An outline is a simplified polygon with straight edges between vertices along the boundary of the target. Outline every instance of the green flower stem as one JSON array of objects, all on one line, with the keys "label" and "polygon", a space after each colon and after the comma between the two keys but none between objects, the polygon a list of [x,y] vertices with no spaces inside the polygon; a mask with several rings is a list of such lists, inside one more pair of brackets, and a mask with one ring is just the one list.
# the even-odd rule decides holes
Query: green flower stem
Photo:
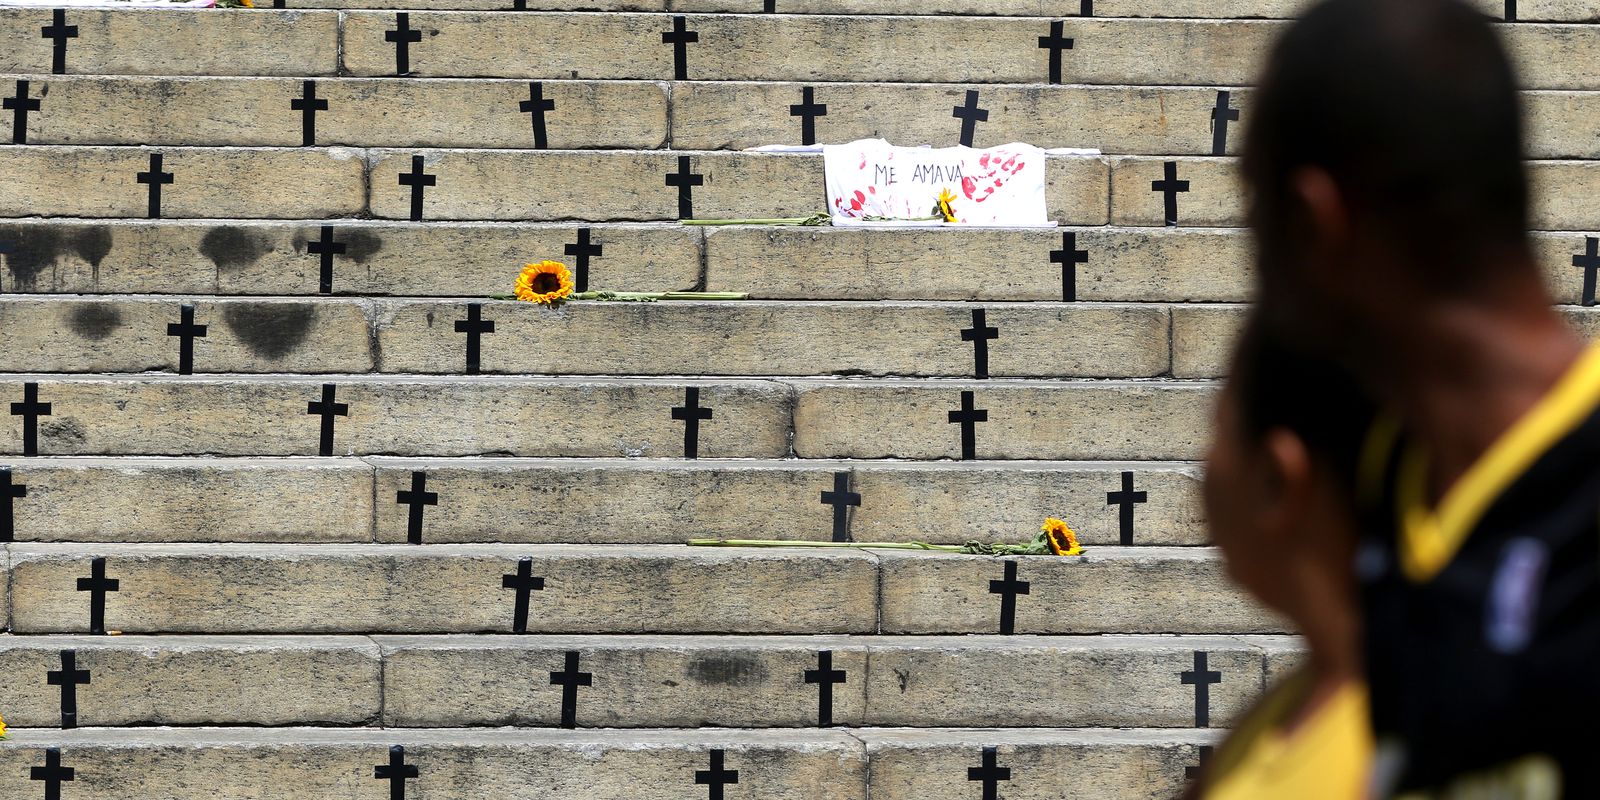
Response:
[{"label": "green flower stem", "polygon": [[843,542],[798,540],[794,541],[721,539],[692,539],[687,543],[691,546],[718,547],[795,547],[924,550],[962,552],[965,548],[961,545],[937,545],[924,542],[891,543],[883,542]]},{"label": "green flower stem", "polygon": [[808,217],[792,218],[750,219],[723,219],[701,220],[694,219],[680,220],[681,224],[696,226],[764,225],[781,225],[822,226],[830,224],[831,218],[828,214],[818,213]]},{"label": "green flower stem", "polygon": [[569,296],[566,300],[585,301],[651,302],[676,300],[683,301],[720,301],[745,300],[749,298],[748,293],[728,292],[624,292],[600,290],[575,293]]}]

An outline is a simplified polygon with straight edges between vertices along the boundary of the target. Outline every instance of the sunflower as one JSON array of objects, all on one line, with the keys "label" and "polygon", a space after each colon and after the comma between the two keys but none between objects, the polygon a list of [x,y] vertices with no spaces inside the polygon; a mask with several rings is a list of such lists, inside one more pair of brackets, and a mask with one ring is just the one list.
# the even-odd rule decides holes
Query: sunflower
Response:
[{"label": "sunflower", "polygon": [[514,292],[517,299],[547,305],[554,305],[567,298],[573,293],[575,286],[573,278],[567,267],[559,262],[546,260],[538,263],[526,265],[515,282]]},{"label": "sunflower", "polygon": [[3,718],[0,718],[0,739],[6,739],[6,726],[4,722]]},{"label": "sunflower", "polygon": [[1058,556],[1073,556],[1081,554],[1082,550],[1077,539],[1075,532],[1062,520],[1054,518],[1047,518],[1041,527],[1051,551]]},{"label": "sunflower", "polygon": [[931,213],[935,215],[941,215],[945,222],[953,223],[958,222],[953,210],[953,203],[958,197],[947,187],[941,190],[937,198],[936,204]]}]

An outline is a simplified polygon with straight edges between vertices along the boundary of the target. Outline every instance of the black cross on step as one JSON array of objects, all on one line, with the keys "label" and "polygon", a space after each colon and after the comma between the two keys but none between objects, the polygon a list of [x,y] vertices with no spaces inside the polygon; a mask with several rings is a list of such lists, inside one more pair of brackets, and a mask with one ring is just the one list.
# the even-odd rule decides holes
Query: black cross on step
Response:
[{"label": "black cross on step", "polygon": [[1190,181],[1177,179],[1177,161],[1165,161],[1164,166],[1164,179],[1152,182],[1152,191],[1162,193],[1164,197],[1164,224],[1169,227],[1176,226],[1178,222],[1178,194],[1190,192]]},{"label": "black cross on step", "polygon": [[846,542],[851,541],[848,525],[848,508],[861,506],[861,495],[850,490],[851,473],[847,471],[834,472],[833,491],[821,491],[821,504],[833,506],[832,542]]},{"label": "black cross on step", "polygon": [[1076,301],[1076,265],[1088,263],[1088,251],[1077,249],[1075,232],[1063,232],[1061,249],[1050,251],[1050,261],[1061,265],[1063,301],[1070,302]]},{"label": "black cross on step", "polygon": [[948,411],[948,424],[961,424],[961,460],[976,460],[976,423],[988,422],[988,410],[975,408],[975,395],[973,391],[965,390],[961,392],[961,409]]},{"label": "black cross on step", "polygon": [[529,83],[529,100],[519,101],[519,108],[521,112],[531,114],[532,128],[534,139],[535,149],[548,149],[546,117],[546,112],[555,110],[555,100],[545,98],[543,94],[543,83],[538,81]]},{"label": "black cross on step", "polygon": [[974,139],[977,122],[986,122],[989,118],[989,111],[978,107],[979,95],[978,90],[967,90],[964,105],[954,107],[952,117],[962,120],[959,141],[960,145],[972,147]]},{"label": "black cross on step", "polygon": [[163,154],[153,152],[149,157],[149,170],[136,174],[136,182],[148,185],[148,205],[147,212],[148,218],[155,219],[161,218],[162,214],[161,208],[162,186],[175,183],[174,173],[163,171]]},{"label": "black cross on step", "polygon": [[561,728],[576,729],[576,706],[579,687],[593,686],[592,673],[579,671],[580,652],[568,650],[565,654],[565,669],[561,671],[551,671],[550,676],[550,684],[562,686]]},{"label": "black cross on step", "polygon": [[1052,21],[1049,36],[1039,36],[1039,48],[1050,50],[1048,61],[1048,83],[1058,85],[1062,83],[1062,51],[1073,49],[1075,39],[1064,36],[1064,21]]},{"label": "black cross on step", "polygon": [[406,795],[406,780],[419,778],[419,767],[405,764],[405,750],[403,746],[395,745],[389,748],[389,762],[385,765],[374,766],[374,779],[390,781],[390,800],[404,800]]},{"label": "black cross on step", "polygon": [[168,323],[166,331],[169,337],[179,337],[180,347],[178,374],[193,374],[194,339],[207,337],[208,325],[195,324],[195,306],[191,304],[183,304],[180,308],[180,323]]},{"label": "black cross on step", "polygon": [[15,96],[0,99],[0,108],[13,111],[12,144],[26,144],[28,112],[41,110],[42,99],[30,97],[30,81],[17,79]]},{"label": "black cross on step", "polygon": [[819,726],[824,728],[833,726],[833,685],[847,683],[847,671],[833,669],[833,652],[829,650],[820,650],[817,654],[817,668],[804,670],[803,677],[805,684],[817,684],[819,693]]},{"label": "black cross on step", "polygon": [[1121,491],[1112,491],[1107,493],[1107,505],[1119,505],[1119,543],[1124,546],[1134,545],[1134,519],[1135,505],[1147,502],[1148,492],[1134,490],[1134,472],[1124,470],[1121,474]]},{"label": "black cross on step", "polygon": [[972,327],[959,331],[962,341],[972,342],[974,347],[974,378],[985,379],[989,378],[988,359],[988,342],[999,338],[999,327],[986,325],[985,309],[973,309],[971,313]]},{"label": "black cross on step", "polygon": [[698,459],[698,439],[701,420],[709,420],[713,418],[713,409],[699,406],[700,392],[699,387],[686,387],[684,406],[671,408],[671,419],[685,422],[684,443],[684,459]]},{"label": "black cross on step", "polygon": [[76,582],[76,590],[80,592],[90,592],[90,619],[89,630],[91,634],[102,635],[106,633],[104,618],[105,614],[106,593],[120,591],[120,580],[106,578],[106,557],[96,557],[91,560],[91,576],[86,578],[78,578]]},{"label": "black cross on step", "polygon": [[24,396],[22,401],[10,403],[10,415],[23,417],[23,456],[34,456],[38,454],[37,438],[38,416],[52,416],[52,404],[38,402],[39,388],[37,382],[24,383]]},{"label": "black cross on step", "polygon": [[0,542],[9,542],[14,540],[15,531],[14,510],[14,500],[27,497],[27,485],[13,483],[13,471],[9,468],[0,468]]},{"label": "black cross on step", "polygon": [[790,109],[791,116],[801,117],[802,123],[802,133],[801,144],[806,145],[816,144],[815,123],[817,118],[828,115],[827,104],[814,103],[814,89],[810,86],[802,87],[802,101],[798,104],[791,104]]},{"label": "black cross on step", "polygon": [[30,781],[44,782],[44,800],[61,800],[61,783],[75,781],[75,769],[62,766],[60,748],[46,748],[45,766],[30,766]]},{"label": "black cross on step", "polygon": [[323,294],[332,294],[334,256],[345,254],[347,250],[347,244],[334,240],[334,226],[324,224],[320,229],[320,239],[307,244],[307,253],[319,256],[319,292]]},{"label": "black cross on step", "polygon": [[315,121],[317,112],[328,110],[329,104],[327,100],[316,97],[316,80],[304,80],[302,86],[302,97],[291,99],[291,110],[302,111],[302,132],[303,146],[310,147],[315,145]]},{"label": "black cross on step", "polygon": [[532,575],[532,557],[523,557],[519,560],[516,574],[506,574],[502,576],[502,589],[515,589],[516,595],[514,603],[513,624],[512,628],[514,633],[526,633],[529,611],[531,592],[545,589],[545,578]]},{"label": "black cross on step", "polygon": [[985,746],[982,751],[982,767],[968,767],[968,782],[983,782],[982,794],[983,800],[999,800],[999,782],[1009,782],[1011,778],[1011,769],[998,766],[997,746]]},{"label": "black cross on step", "polygon": [[665,186],[678,188],[679,194],[679,217],[683,220],[689,220],[694,218],[692,188],[704,184],[704,175],[692,171],[690,156],[680,155],[678,159],[678,169],[676,173],[668,173],[665,177]]},{"label": "black cross on step", "polygon": [[310,401],[307,405],[307,415],[320,415],[321,421],[319,448],[319,456],[332,456],[333,450],[335,417],[348,417],[349,411],[348,404],[336,402],[337,386],[333,383],[323,383],[322,388],[322,399],[318,401]]},{"label": "black cross on step", "polygon": [[411,486],[409,490],[399,490],[396,494],[396,504],[408,505],[408,515],[407,532],[408,542],[412,544],[422,544],[422,538],[425,506],[438,506],[439,498],[438,493],[425,490],[427,478],[425,471],[412,471],[411,476]]},{"label": "black cross on step", "polygon": [[1505,0],[1504,9],[1504,21],[1509,22],[1516,21],[1518,13],[1516,0]]},{"label": "black cross on step", "polygon": [[687,80],[687,44],[699,42],[699,36],[697,32],[687,30],[685,16],[673,16],[673,30],[661,33],[662,43],[674,45],[674,80]]},{"label": "black cross on step", "polygon": [[410,173],[400,173],[398,177],[398,185],[410,187],[410,218],[413,222],[422,220],[425,188],[437,185],[437,175],[426,173],[424,167],[424,157],[420,155],[413,155]]},{"label": "black cross on step", "polygon": [[1198,747],[1199,756],[1197,765],[1185,767],[1185,779],[1193,779],[1199,777],[1205,765],[1213,751],[1213,746],[1207,745],[1203,745]]},{"label": "black cross on step", "polygon": [[725,785],[739,784],[739,770],[724,770],[724,749],[711,749],[709,754],[710,766],[709,770],[696,770],[695,775],[695,784],[709,786],[709,800],[725,800]]},{"label": "black cross on step", "polygon": [[66,25],[65,9],[55,9],[53,13],[52,24],[41,28],[41,38],[53,39],[52,70],[53,74],[64,74],[66,70],[67,40],[79,37],[78,25]]},{"label": "black cross on step", "polygon": [[396,52],[396,75],[407,75],[410,71],[410,44],[422,42],[422,32],[410,28],[408,12],[398,12],[396,16],[396,28],[385,32],[385,40],[395,44]]},{"label": "black cross on step", "polygon": [[591,243],[591,229],[587,227],[577,229],[577,242],[564,244],[564,254],[574,257],[574,267],[575,289],[578,293],[588,291],[589,283],[590,257],[600,257],[603,253],[603,245]]},{"label": "black cross on step", "polygon": [[1594,306],[1596,302],[1596,280],[1597,270],[1600,270],[1600,237],[1586,237],[1586,253],[1572,256],[1572,265],[1584,271],[1581,300],[1583,306]]},{"label": "black cross on step", "polygon": [[1207,651],[1193,651],[1193,670],[1180,672],[1181,684],[1195,686],[1195,726],[1200,728],[1209,727],[1209,685],[1222,683],[1222,672],[1207,669]]},{"label": "black cross on step", "polygon": [[1081,0],[1080,9],[1080,16],[1085,17],[1093,17],[1093,0]]},{"label": "black cross on step", "polygon": [[1212,154],[1216,156],[1225,155],[1227,146],[1227,135],[1229,123],[1240,119],[1240,110],[1230,108],[1230,91],[1218,91],[1216,105],[1211,112],[1211,116],[1213,131],[1213,139]]},{"label": "black cross on step", "polygon": [[1030,594],[1031,582],[1018,580],[1018,561],[1008,559],[1004,564],[1003,579],[990,580],[989,593],[1001,595],[999,625],[1001,634],[1006,635],[1014,634],[1015,628],[1016,600],[1017,596]]},{"label": "black cross on step", "polygon": [[482,319],[482,303],[470,303],[467,309],[467,319],[454,321],[455,332],[467,334],[465,373],[471,375],[480,374],[481,335],[495,332],[495,321]]},{"label": "black cross on step", "polygon": [[77,686],[91,684],[91,675],[89,670],[76,669],[76,650],[60,650],[61,670],[46,671],[47,685],[60,686],[61,729],[69,729],[77,727]]}]

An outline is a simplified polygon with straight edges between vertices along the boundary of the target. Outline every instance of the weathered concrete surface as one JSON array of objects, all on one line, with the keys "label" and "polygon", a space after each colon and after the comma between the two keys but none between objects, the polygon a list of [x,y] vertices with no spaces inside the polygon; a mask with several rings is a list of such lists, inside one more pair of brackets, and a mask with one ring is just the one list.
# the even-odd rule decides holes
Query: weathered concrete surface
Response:
[{"label": "weathered concrete surface", "polygon": [[1237,171],[1237,162],[1231,159],[1204,158],[1170,159],[1140,158],[1121,158],[1112,160],[1112,225],[1161,226],[1166,224],[1166,194],[1153,188],[1156,182],[1166,183],[1165,164],[1175,163],[1177,181],[1187,182],[1187,189],[1177,194],[1177,226],[1239,226],[1243,224],[1243,190]]},{"label": "weathered concrete surface", "polygon": [[[309,76],[334,74],[338,68],[338,14],[331,12],[283,11],[262,12],[224,11],[196,14],[188,9],[140,9],[149,13],[128,14],[106,9],[67,9],[65,24],[78,27],[76,38],[67,39],[65,66],[68,73],[99,75],[136,74],[165,75],[276,75]],[[52,8],[0,9],[0,73],[51,74],[54,42],[41,36],[41,29],[52,24]]]},{"label": "weathered concrete surface", "polygon": [[1248,314],[1249,306],[1220,304],[1203,306],[1173,306],[1173,376],[1181,378],[1215,378],[1227,374],[1238,338],[1244,327]]}]

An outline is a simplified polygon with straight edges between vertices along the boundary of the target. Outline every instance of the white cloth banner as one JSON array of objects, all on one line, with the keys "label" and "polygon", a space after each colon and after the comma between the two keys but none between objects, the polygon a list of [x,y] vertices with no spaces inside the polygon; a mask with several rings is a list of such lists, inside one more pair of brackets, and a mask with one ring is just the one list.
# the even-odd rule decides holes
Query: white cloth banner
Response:
[{"label": "white cloth banner", "polygon": [[829,210],[835,225],[943,225],[1050,226],[1045,203],[1045,150],[1019,142],[981,150],[961,146],[945,148],[896,147],[879,138],[823,147]]}]

